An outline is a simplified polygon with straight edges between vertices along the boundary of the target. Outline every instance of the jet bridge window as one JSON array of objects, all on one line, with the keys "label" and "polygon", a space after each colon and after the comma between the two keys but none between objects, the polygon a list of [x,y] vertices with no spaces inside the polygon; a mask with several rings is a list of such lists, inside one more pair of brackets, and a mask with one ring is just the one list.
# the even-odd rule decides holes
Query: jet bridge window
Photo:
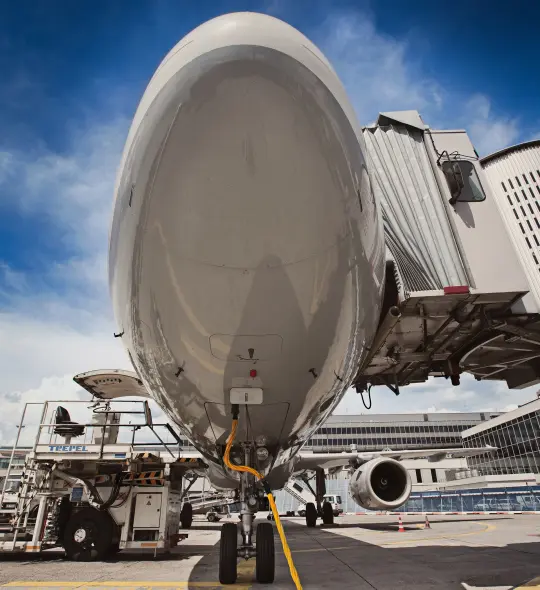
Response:
[{"label": "jet bridge window", "polygon": [[479,202],[484,201],[486,197],[481,184],[473,162],[466,160],[449,160],[442,162],[442,169],[446,179],[451,195],[450,204],[454,205],[457,202]]}]

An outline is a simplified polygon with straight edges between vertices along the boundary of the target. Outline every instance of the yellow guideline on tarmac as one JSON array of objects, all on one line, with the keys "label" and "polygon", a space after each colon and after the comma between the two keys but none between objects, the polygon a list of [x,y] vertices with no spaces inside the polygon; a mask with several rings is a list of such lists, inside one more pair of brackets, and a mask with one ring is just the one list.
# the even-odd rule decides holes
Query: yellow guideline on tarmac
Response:
[{"label": "yellow guideline on tarmac", "polygon": [[56,590],[67,588],[76,588],[80,590],[87,588],[129,588],[133,590],[152,590],[156,588],[227,588],[227,590],[247,590],[252,587],[250,583],[243,582],[224,586],[217,581],[215,582],[179,581],[174,582],[150,581],[100,581],[90,582],[79,581],[75,582],[55,581],[44,582],[26,581],[16,581],[0,585],[0,588],[36,588]]},{"label": "yellow guideline on tarmac", "polygon": [[527,589],[530,590],[535,588],[540,589],[540,577],[536,577],[528,582],[517,587],[513,590],[523,590]]}]

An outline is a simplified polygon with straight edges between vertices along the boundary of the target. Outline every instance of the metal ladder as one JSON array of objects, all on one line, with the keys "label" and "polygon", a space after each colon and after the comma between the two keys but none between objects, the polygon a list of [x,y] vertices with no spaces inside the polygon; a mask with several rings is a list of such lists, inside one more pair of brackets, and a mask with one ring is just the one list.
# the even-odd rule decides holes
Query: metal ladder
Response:
[{"label": "metal ladder", "polygon": [[298,481],[293,480],[289,480],[284,487],[284,490],[287,492],[301,504],[304,505],[310,502],[314,502],[314,498],[313,494],[298,483]]},{"label": "metal ladder", "polygon": [[[24,449],[19,444],[21,432],[24,427],[24,420],[28,404],[26,404],[19,423],[16,438],[11,451],[10,459],[0,495],[0,515],[13,515],[10,522],[10,530],[15,533],[12,542],[12,550],[16,545],[19,534],[27,528],[31,502],[44,488],[51,480],[51,470],[47,470],[42,480],[36,485],[37,464],[34,459],[25,458],[20,479],[13,479],[12,472],[19,469],[19,451]],[[21,483],[16,495],[16,508],[4,508],[4,503],[8,489],[9,482],[17,481]],[[30,405],[43,405],[42,422],[46,409],[46,403]],[[38,443],[36,439],[33,451]]]},{"label": "metal ladder", "polygon": [[[9,482],[16,481],[10,477],[14,469],[15,461],[18,457],[15,452],[21,448],[18,446],[25,416],[26,410],[26,405],[25,407],[18,427],[16,439],[12,448],[9,462],[6,474],[3,482],[2,491],[0,497],[0,514],[12,514],[16,513],[16,509],[4,509],[4,501],[7,491]],[[22,474],[21,479],[24,478],[26,465],[26,460]],[[19,499],[21,489],[17,493],[17,499]]]}]

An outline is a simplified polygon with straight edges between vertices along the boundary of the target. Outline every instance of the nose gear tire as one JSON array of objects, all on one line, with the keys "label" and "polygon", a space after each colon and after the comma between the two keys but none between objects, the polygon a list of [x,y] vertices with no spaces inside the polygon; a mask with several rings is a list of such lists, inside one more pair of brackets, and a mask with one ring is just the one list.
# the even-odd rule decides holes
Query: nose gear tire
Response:
[{"label": "nose gear tire", "polygon": [[235,584],[237,577],[237,552],[238,534],[237,525],[233,523],[224,523],[221,529],[219,565],[219,580],[221,584]]},{"label": "nose gear tire", "polygon": [[272,524],[263,522],[258,525],[256,531],[256,581],[264,584],[273,582],[275,574],[275,559],[274,530]]}]

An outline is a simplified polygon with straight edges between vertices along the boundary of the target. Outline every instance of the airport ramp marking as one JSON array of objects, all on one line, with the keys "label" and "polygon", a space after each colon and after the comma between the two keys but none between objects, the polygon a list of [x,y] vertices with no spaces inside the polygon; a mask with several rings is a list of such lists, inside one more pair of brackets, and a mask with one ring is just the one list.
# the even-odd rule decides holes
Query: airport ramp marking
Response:
[{"label": "airport ramp marking", "polygon": [[[71,588],[75,588],[78,590],[84,590],[87,588],[119,588],[133,590],[152,590],[155,588],[175,588],[179,589],[202,588],[226,588],[232,590],[249,590],[251,587],[251,581],[247,582],[242,581],[238,583],[227,585],[223,585],[219,582],[189,581],[169,581],[167,582],[159,581],[79,581],[75,582],[69,581],[13,581],[0,586],[0,588],[35,588],[55,590]],[[249,560],[253,562],[251,575],[254,569],[254,560]],[[243,573],[239,566],[240,573]]]},{"label": "airport ramp marking", "polygon": [[484,527],[482,530],[452,534],[451,532],[445,535],[437,535],[421,538],[414,537],[410,539],[405,539],[394,541],[383,542],[379,545],[390,545],[403,544],[420,541],[428,541],[445,539],[447,540],[451,540],[455,538],[481,534],[492,531],[496,529],[496,525],[490,524],[486,524],[475,521],[470,522]]},{"label": "airport ramp marking", "polygon": [[537,577],[533,579],[524,584],[520,585],[515,588],[515,590],[528,589],[528,590],[535,589],[540,589],[540,577]]}]

